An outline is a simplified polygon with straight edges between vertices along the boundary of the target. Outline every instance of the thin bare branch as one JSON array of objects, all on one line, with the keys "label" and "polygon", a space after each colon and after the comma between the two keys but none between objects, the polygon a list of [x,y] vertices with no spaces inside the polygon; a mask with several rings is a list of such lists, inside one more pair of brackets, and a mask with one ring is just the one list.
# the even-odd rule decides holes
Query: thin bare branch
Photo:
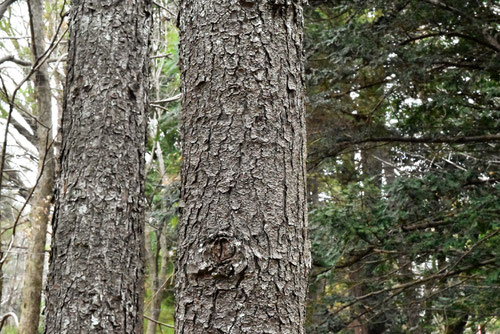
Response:
[{"label": "thin bare branch", "polygon": [[145,317],[146,319],[154,322],[159,325],[170,328],[175,328],[174,326],[169,324],[163,323],[153,319],[150,317],[146,315],[144,315],[144,319]]},{"label": "thin bare branch", "polygon": [[0,65],[5,62],[7,62],[9,61],[17,64],[21,66],[31,66],[31,62],[15,58],[16,57],[12,55],[8,55],[1,58],[0,59]]},{"label": "thin bare branch", "polygon": [[13,318],[14,322],[16,327],[19,327],[19,323],[17,315],[13,312],[9,312],[5,314],[4,314],[0,322],[0,333],[3,327],[6,322],[6,321],[9,317]]},{"label": "thin bare branch", "polygon": [[180,100],[182,97],[182,93],[180,93],[176,95],[162,100],[154,101],[150,102],[153,104],[165,103],[174,102]]},{"label": "thin bare branch", "polygon": [[[7,10],[9,6],[15,2],[17,1],[15,0],[4,0],[0,5],[0,21],[3,17],[3,16]],[[0,328],[1,330],[1,326]]]},{"label": "thin bare branch", "polygon": [[66,13],[63,12],[65,6],[63,5],[60,15],[61,20],[59,24],[55,34],[49,46],[46,50],[40,57],[36,59],[31,70],[21,81],[15,88],[10,99],[9,104],[9,112],[7,117],[7,121],[5,127],[5,131],[4,140],[2,146],[0,166],[0,199],[1,197],[1,193],[3,177],[3,172],[5,160],[8,136],[8,129],[12,119],[12,115],[15,105],[15,100],[18,90],[23,86],[25,82],[29,80],[34,73],[41,67],[61,41],[66,33],[68,28],[59,36],[60,30],[63,24]]}]

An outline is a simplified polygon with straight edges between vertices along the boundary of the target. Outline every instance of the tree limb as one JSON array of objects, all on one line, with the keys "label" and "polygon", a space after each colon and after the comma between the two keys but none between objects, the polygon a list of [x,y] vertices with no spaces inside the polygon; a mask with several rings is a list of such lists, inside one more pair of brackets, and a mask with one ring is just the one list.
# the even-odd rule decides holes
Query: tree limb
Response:
[{"label": "tree limb", "polygon": [[5,62],[9,61],[17,64],[23,66],[31,66],[31,62],[15,58],[13,55],[9,55],[1,58],[0,59],[0,65]]},{"label": "tree limb", "polygon": [[5,314],[4,314],[1,319],[0,322],[0,333],[6,321],[9,317],[12,317],[14,320],[15,326],[18,327],[19,325],[19,323],[18,318],[14,312],[9,312]]},{"label": "tree limb", "polygon": [[150,102],[153,104],[166,103],[177,101],[181,99],[182,97],[182,93],[180,93],[176,95],[162,100],[154,101]]},{"label": "tree limb", "polygon": [[493,134],[489,135],[469,136],[447,137],[399,137],[395,136],[381,137],[372,137],[355,140],[342,140],[338,143],[353,144],[371,143],[380,142],[390,142],[413,143],[438,143],[461,144],[471,143],[486,142],[495,142],[500,141],[500,134]]},{"label": "tree limb", "polygon": [[15,2],[17,1],[15,0],[4,0],[0,5],[0,21],[3,17],[3,16],[7,10],[9,6]]},{"label": "tree limb", "polygon": [[11,121],[11,125],[34,146],[36,147],[36,139],[34,135],[32,134],[14,118],[12,118]]}]

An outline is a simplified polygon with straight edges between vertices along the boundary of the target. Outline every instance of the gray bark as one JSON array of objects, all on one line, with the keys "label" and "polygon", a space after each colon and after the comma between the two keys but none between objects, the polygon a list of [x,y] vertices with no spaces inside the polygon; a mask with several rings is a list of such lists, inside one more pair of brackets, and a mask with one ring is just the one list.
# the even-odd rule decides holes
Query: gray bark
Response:
[{"label": "gray bark", "polygon": [[183,211],[178,230],[178,266],[176,274],[176,333],[304,333],[305,303],[310,257],[306,231],[305,164],[305,130],[302,56],[302,1],[230,0],[215,1],[197,0],[181,1],[180,16],[181,45],[180,52],[183,85],[182,146],[183,157],[182,176],[182,193]]},{"label": "gray bark", "polygon": [[[35,98],[36,102],[35,113],[39,123],[44,125],[37,126],[36,133],[36,140],[39,158],[38,165],[38,174],[41,175],[31,203],[30,220],[31,228],[29,239],[23,290],[22,295],[21,314],[19,334],[34,334],[38,333],[42,287],[42,282],[45,253],[47,226],[49,220],[54,182],[54,159],[53,148],[50,144],[52,140],[51,91],[47,65],[45,62],[34,75]],[[33,64],[44,53],[45,49],[43,16],[44,8],[41,0],[32,0],[28,2],[30,13],[32,41],[32,56]]]},{"label": "gray bark", "polygon": [[149,35],[151,27],[151,1],[74,0],[71,4],[68,68],[62,125],[62,141],[57,196],[53,225],[53,237],[49,275],[47,286],[46,333],[142,333],[143,322],[144,248],[144,157],[146,140]]}]

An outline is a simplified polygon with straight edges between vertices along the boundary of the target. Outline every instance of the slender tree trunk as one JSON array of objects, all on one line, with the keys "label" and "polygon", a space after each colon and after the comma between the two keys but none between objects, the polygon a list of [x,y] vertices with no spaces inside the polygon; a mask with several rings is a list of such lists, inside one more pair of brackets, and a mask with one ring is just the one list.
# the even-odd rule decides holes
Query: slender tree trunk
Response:
[{"label": "slender tree trunk", "polygon": [[[363,193],[363,200],[365,206],[371,206],[381,195],[381,190],[382,184],[381,180],[382,170],[382,163],[374,157],[380,151],[376,149],[363,149],[361,152],[361,165],[364,182],[368,183],[371,178],[374,187],[368,187]],[[373,275],[369,263],[370,261],[377,257],[375,254],[370,257],[361,260],[352,266],[352,272],[348,275],[354,282],[358,282],[352,290],[353,297],[359,297],[369,292],[365,283],[370,281]],[[354,321],[355,334],[374,334],[383,333],[385,326],[383,314],[379,319],[371,319],[372,314],[370,313]],[[367,308],[362,302],[356,310],[360,313],[364,313]],[[367,224],[369,227],[370,223],[368,220]]]},{"label": "slender tree trunk", "polygon": [[61,170],[57,188],[57,200],[54,215],[50,270],[47,284],[46,333],[142,333],[143,328],[144,218],[144,164],[148,76],[148,44],[151,22],[151,1],[72,0],[71,6],[68,69],[62,125]]},{"label": "slender tree trunk", "polygon": [[[149,334],[156,334],[157,323],[155,321],[159,320],[161,312],[161,304],[165,293],[165,287],[168,271],[168,250],[166,238],[166,225],[169,221],[164,221],[154,233],[156,234],[156,252],[150,256],[151,261],[150,266],[152,270],[152,297],[149,310],[149,316],[153,321],[149,320],[146,333]],[[159,172],[162,177],[162,184],[167,185],[167,178],[163,156],[163,154],[160,143],[156,143],[156,151],[158,158]],[[163,199],[161,208],[164,213],[167,209]],[[158,95],[156,99],[160,99]]]},{"label": "slender tree trunk", "polygon": [[[42,287],[43,270],[45,255],[44,251],[46,242],[47,226],[50,214],[51,200],[53,194],[54,178],[54,157],[52,143],[52,127],[51,90],[47,64],[43,64],[35,74],[34,81],[37,121],[36,135],[39,160],[38,165],[38,174],[41,175],[31,203],[30,221],[31,229],[29,237],[24,284],[22,293],[21,316],[19,334],[34,334],[38,333]],[[28,2],[30,12],[32,41],[32,58],[34,63],[44,53],[45,49],[43,16],[44,10],[42,0],[32,0]]]},{"label": "slender tree trunk", "polygon": [[184,100],[181,132],[183,137],[182,195],[183,211],[179,226],[178,267],[176,274],[176,333],[304,333],[305,304],[310,257],[306,229],[305,166],[305,128],[302,65],[302,1],[226,0],[217,1],[197,0],[183,0],[180,5],[181,61]]},{"label": "slender tree trunk", "polygon": [[[3,277],[4,279],[3,267],[3,263],[0,263],[0,301],[3,300],[3,286],[4,282]],[[4,254],[3,251],[0,250],[0,259],[3,258]]]},{"label": "slender tree trunk", "polygon": [[[152,292],[153,293],[151,302],[149,310],[149,317],[157,321],[159,320],[161,312],[161,304],[163,300],[165,289],[165,285],[167,277],[168,272],[168,250],[166,246],[165,240],[165,236],[161,235],[158,241],[159,244],[162,244],[162,251],[158,252],[157,256],[152,257],[156,260],[156,263],[160,262],[160,266],[156,268],[154,272],[155,276],[153,277]],[[146,334],[155,334],[156,332],[157,323],[153,321],[149,321],[148,324]]]}]

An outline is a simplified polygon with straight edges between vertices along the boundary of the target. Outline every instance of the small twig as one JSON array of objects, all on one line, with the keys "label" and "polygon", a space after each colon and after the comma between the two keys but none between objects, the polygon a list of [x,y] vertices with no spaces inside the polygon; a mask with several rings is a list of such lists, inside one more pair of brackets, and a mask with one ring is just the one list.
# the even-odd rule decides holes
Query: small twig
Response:
[{"label": "small twig", "polygon": [[154,0],[153,4],[158,7],[166,11],[167,11],[167,13],[173,17],[177,16],[171,11],[171,10],[155,1]]},{"label": "small twig", "polygon": [[146,315],[144,315],[144,319],[145,318],[159,325],[170,328],[176,328],[172,325],[160,322]]},{"label": "small twig", "polygon": [[9,111],[5,127],[5,131],[4,140],[2,146],[0,161],[0,199],[1,197],[1,193],[3,177],[3,171],[5,162],[6,150],[7,148],[8,130],[12,117],[13,110],[15,106],[15,101],[16,95],[19,90],[25,82],[29,80],[34,73],[46,62],[48,58],[61,41],[66,33],[68,29],[66,28],[64,32],[58,38],[60,30],[63,24],[66,13],[63,13],[64,7],[66,0],[65,1],[60,14],[61,20],[54,36],[49,46],[45,51],[40,57],[36,59],[31,70],[21,81],[15,88],[10,99],[9,104]]},{"label": "small twig", "polygon": [[172,280],[174,276],[174,272],[167,277],[157,291],[151,296],[149,301],[146,303],[145,307],[149,307],[153,300],[156,296],[156,295],[162,291],[168,282]]},{"label": "small twig", "polygon": [[46,140],[46,146],[45,144],[46,149],[44,153],[39,175],[38,176],[36,181],[29,194],[19,211],[14,222],[12,229],[12,233],[7,250],[4,255],[2,259],[0,259],[0,265],[4,263],[13,244],[16,232],[16,229],[22,213],[27,205],[33,194],[43,174],[46,161],[47,154],[50,149],[52,149],[52,145],[54,142],[54,138],[49,144],[48,141],[50,132],[48,130]]},{"label": "small twig", "polygon": [[150,103],[150,106],[157,108],[158,108],[167,112],[169,111],[168,108],[166,108],[160,105],[152,103]]},{"label": "small twig", "polygon": [[171,58],[172,54],[170,53],[161,55],[150,56],[150,59],[167,58]]},{"label": "small twig", "polygon": [[181,99],[182,97],[182,93],[180,93],[176,95],[165,99],[156,101],[152,101],[151,104],[167,103],[177,101]]},{"label": "small twig", "polygon": [[31,66],[31,62],[15,58],[15,56],[13,55],[10,55],[0,58],[0,64],[4,63],[9,61],[17,64],[23,66]]},{"label": "small twig", "polygon": [[12,40],[27,39],[31,37],[29,36],[21,36],[17,37],[11,36],[3,36],[5,37],[0,37],[0,40]]},{"label": "small twig", "polygon": [[446,271],[448,272],[455,267],[480,244],[494,236],[500,232],[500,228],[496,228],[498,229],[494,230],[490,233],[476,242],[475,244],[470,247],[470,249],[465,252],[459,259],[449,266],[439,271],[438,274],[442,273]]}]

